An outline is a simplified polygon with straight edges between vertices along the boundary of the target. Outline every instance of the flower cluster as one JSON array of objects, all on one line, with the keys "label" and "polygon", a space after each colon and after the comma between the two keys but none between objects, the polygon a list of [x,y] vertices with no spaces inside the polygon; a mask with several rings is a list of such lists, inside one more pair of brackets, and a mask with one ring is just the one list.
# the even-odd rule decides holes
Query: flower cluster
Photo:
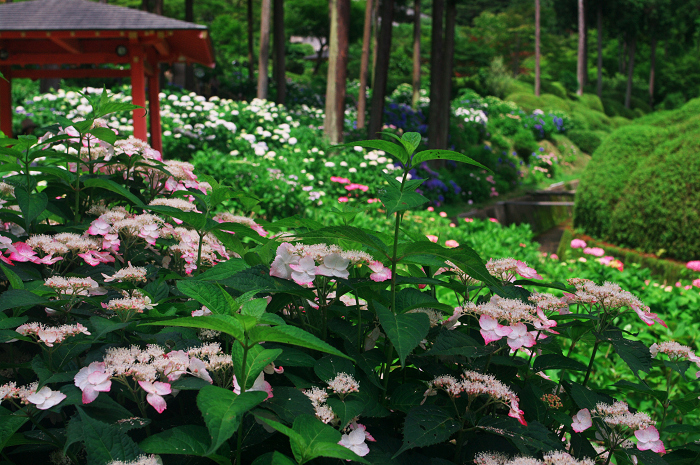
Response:
[{"label": "flower cluster", "polygon": [[33,404],[40,410],[46,410],[58,404],[66,398],[67,396],[59,391],[53,391],[47,385],[38,390],[38,381],[25,386],[17,387],[13,381],[4,385],[0,386],[0,402],[10,399],[17,399],[23,404]]},{"label": "flower cluster", "polygon": [[334,245],[319,244],[307,245],[298,243],[294,245],[284,242],[277,249],[275,259],[271,266],[270,275],[285,279],[291,279],[301,285],[311,285],[317,275],[345,279],[349,277],[348,265],[366,263],[372,272],[370,277],[373,281],[380,282],[391,278],[391,270],[380,262],[375,260],[367,253],[353,250],[345,251]]},{"label": "flower cluster", "polygon": [[112,378],[128,385],[127,379],[131,377],[147,393],[146,400],[161,414],[167,406],[163,396],[172,393],[171,383],[186,374],[201,378],[210,383],[214,382],[206,369],[220,363],[212,361],[214,357],[222,355],[218,346],[212,346],[207,349],[195,349],[194,353],[198,355],[205,353],[210,357],[208,363],[184,351],[173,351],[166,353],[160,346],[150,345],[144,351],[136,346],[125,348],[108,348],[102,362],[93,362],[79,371],[74,378],[74,383],[83,393],[82,397],[83,403],[89,403],[95,400],[100,392],[110,392]]},{"label": "flower cluster", "polygon": [[610,445],[619,444],[628,437],[630,431],[634,431],[634,436],[638,439],[637,448],[641,450],[652,450],[658,453],[665,453],[665,447],[659,437],[659,433],[655,427],[655,422],[646,414],[642,412],[630,413],[628,404],[624,402],[616,402],[612,404],[598,403],[592,411],[585,409],[580,410],[573,418],[572,429],[576,432],[581,432],[591,427],[593,418],[599,418],[607,429],[599,432]]},{"label": "flower cluster", "polygon": [[521,261],[510,258],[503,258],[499,259],[490,259],[485,266],[491,275],[505,282],[512,282],[516,280],[516,274],[526,279],[544,279],[532,268],[527,266],[527,264]]},{"label": "flower cluster", "polygon": [[63,342],[67,337],[71,337],[80,334],[90,335],[91,333],[84,326],[79,323],[72,325],[63,325],[55,327],[48,327],[41,323],[34,322],[20,325],[15,331],[24,336],[33,336],[50,348],[55,344]]},{"label": "flower cluster", "polygon": [[525,420],[523,411],[519,409],[519,399],[511,389],[492,375],[484,374],[473,371],[467,370],[461,375],[461,381],[452,376],[439,376],[429,383],[428,389],[425,393],[425,396],[435,395],[437,389],[443,390],[451,397],[459,397],[463,392],[469,396],[470,400],[481,395],[485,395],[509,408],[509,416],[515,418],[523,425],[527,425]]},{"label": "flower cluster", "polygon": [[646,324],[650,326],[657,322],[663,326],[667,327],[666,323],[659,318],[657,314],[651,312],[648,306],[644,305],[638,298],[629,292],[624,290],[618,285],[614,283],[607,282],[600,286],[589,280],[580,278],[568,279],[568,283],[576,288],[575,294],[568,293],[564,293],[564,301],[569,304],[581,304],[598,306],[605,312],[609,312],[627,307],[634,310],[637,314]]},{"label": "flower cluster", "polygon": [[576,459],[567,452],[559,451],[551,451],[544,454],[542,459],[521,456],[511,458],[505,454],[493,452],[481,452],[476,455],[474,459],[475,465],[594,465],[594,461],[586,458],[580,459]]},{"label": "flower cluster", "polygon": [[[655,343],[650,346],[650,350],[652,357],[656,358],[661,353],[665,354],[673,361],[678,361],[685,360],[696,363],[696,364],[700,369],[700,356],[696,355],[693,349],[687,346],[682,345],[674,341],[667,341],[659,343]],[[695,377],[700,378],[700,370],[698,370]]]}]

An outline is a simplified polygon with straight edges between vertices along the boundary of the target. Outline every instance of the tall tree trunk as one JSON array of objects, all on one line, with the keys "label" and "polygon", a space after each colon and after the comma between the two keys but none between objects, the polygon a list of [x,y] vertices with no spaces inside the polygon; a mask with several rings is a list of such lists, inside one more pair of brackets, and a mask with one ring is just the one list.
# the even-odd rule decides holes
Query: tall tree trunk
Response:
[{"label": "tall tree trunk", "polygon": [[349,19],[350,15],[350,0],[330,0],[330,13],[331,19],[330,30],[329,58],[326,97],[326,104],[324,126],[324,133],[332,144],[342,144],[345,108],[346,81],[348,54]]},{"label": "tall tree trunk", "polygon": [[[450,100],[451,96],[453,67],[456,17],[456,4],[457,0],[447,0],[447,7],[445,13],[445,30],[444,45],[445,53],[444,57],[445,69],[442,78],[443,91],[441,97],[441,119],[439,127],[440,132],[438,140],[439,148],[448,149],[449,133],[449,128],[451,113]],[[440,160],[438,166],[444,164],[444,160]]]},{"label": "tall tree trunk", "polygon": [[412,106],[415,110],[417,108],[420,96],[421,80],[421,64],[420,59],[421,37],[421,0],[414,0],[414,19],[413,64],[413,85]]},{"label": "tall tree trunk", "polygon": [[540,97],[541,79],[540,56],[540,0],[535,0],[535,95]]},{"label": "tall tree trunk", "polygon": [[372,19],[372,69],[371,75],[370,86],[374,85],[376,74],[376,68],[378,49],[379,25],[380,24],[379,17],[379,12],[380,0],[374,0]]},{"label": "tall tree trunk", "polygon": [[393,21],[394,0],[383,0],[381,12],[381,24],[378,42],[377,53],[375,78],[373,88],[370,112],[370,118],[368,130],[368,137],[373,139],[378,137],[377,133],[381,130],[382,126],[387,82],[391,48]]},{"label": "tall tree trunk", "polygon": [[584,77],[584,69],[585,65],[584,60],[585,36],[585,25],[584,4],[584,0],[578,0],[578,31],[579,35],[578,50],[577,76],[579,87],[577,93],[579,96],[583,95]]},{"label": "tall tree trunk", "polygon": [[519,64],[520,66],[519,59],[521,39],[520,35],[516,31],[515,38],[515,45],[513,54],[512,67],[512,73],[514,78],[518,76],[519,72]]},{"label": "tall tree trunk", "polygon": [[634,61],[636,48],[636,36],[633,36],[630,42],[628,47],[629,51],[628,74],[627,86],[625,98],[625,108],[630,108],[631,104],[631,96],[633,80],[634,65]]},{"label": "tall tree trunk", "polygon": [[253,62],[254,58],[253,33],[254,29],[253,24],[253,0],[247,0],[247,36],[248,58],[248,80],[252,82],[254,79],[254,64]]},{"label": "tall tree trunk", "polygon": [[626,34],[623,40],[622,45],[619,52],[619,73],[624,74],[627,68],[627,61],[626,63],[627,55],[627,39]]},{"label": "tall tree trunk", "polygon": [[357,128],[361,129],[365,128],[366,120],[367,85],[369,61],[369,56],[371,36],[373,0],[367,0],[366,5],[364,24],[360,74],[360,82],[359,97],[357,111]]},{"label": "tall tree trunk", "polygon": [[258,75],[257,98],[262,99],[267,99],[268,93],[268,67],[269,59],[270,37],[271,0],[262,0],[261,13],[260,42],[258,64]]},{"label": "tall tree trunk", "polygon": [[[185,68],[185,88],[190,91],[195,91],[195,82],[194,69],[193,65],[188,63]],[[194,22],[194,8],[193,4],[194,0],[185,0],[185,22]]]},{"label": "tall tree trunk", "polygon": [[428,126],[428,146],[432,149],[439,148],[439,139],[441,131],[440,125],[441,121],[441,111],[440,104],[442,100],[443,86],[442,77],[444,70],[443,22],[445,7],[445,0],[433,0],[431,43],[430,78],[430,100]]},{"label": "tall tree trunk", "polygon": [[655,72],[656,53],[657,45],[658,41],[656,35],[652,33],[651,45],[650,66],[649,89],[649,104],[653,109],[654,103],[654,94]]},{"label": "tall tree trunk", "polygon": [[277,90],[276,104],[284,104],[286,100],[286,77],[285,54],[285,42],[286,44],[284,17],[284,0],[274,0],[274,17],[273,15],[274,25],[273,44],[274,52],[273,73]]},{"label": "tall tree trunk", "polygon": [[603,1],[599,0],[597,10],[597,94],[599,98],[602,98],[602,67],[603,63],[602,44],[602,2]]},{"label": "tall tree trunk", "polygon": [[584,0],[584,42],[583,61],[584,65],[583,82],[584,86],[588,84],[588,46],[589,30],[587,18],[588,12],[588,6],[590,5],[590,1]]}]

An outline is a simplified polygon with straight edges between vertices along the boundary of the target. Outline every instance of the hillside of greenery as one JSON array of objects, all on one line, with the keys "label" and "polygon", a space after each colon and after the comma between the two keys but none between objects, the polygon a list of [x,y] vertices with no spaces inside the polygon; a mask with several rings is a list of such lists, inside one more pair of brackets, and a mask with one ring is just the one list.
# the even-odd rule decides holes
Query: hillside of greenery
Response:
[{"label": "hillside of greenery", "polygon": [[700,100],[694,99],[677,110],[658,112],[636,120],[632,123],[613,132],[594,153],[593,157],[581,179],[577,193],[575,212],[575,225],[591,235],[619,245],[682,260],[693,260],[700,256],[700,233],[696,226],[700,218],[700,116]]}]

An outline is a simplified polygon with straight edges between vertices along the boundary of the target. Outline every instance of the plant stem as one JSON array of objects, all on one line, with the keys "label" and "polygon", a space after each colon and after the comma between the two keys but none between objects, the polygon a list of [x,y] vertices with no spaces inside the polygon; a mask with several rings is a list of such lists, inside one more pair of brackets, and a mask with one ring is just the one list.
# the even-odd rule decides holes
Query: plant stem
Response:
[{"label": "plant stem", "polygon": [[[241,465],[242,461],[241,456],[242,452],[243,438],[243,415],[241,418],[237,435],[236,465]],[[247,336],[246,338],[246,344],[243,348],[243,357],[242,364],[243,370],[246,370],[247,358],[247,353],[249,349],[247,345]],[[246,380],[239,380],[239,383],[241,394],[245,393],[246,387]]]},{"label": "plant stem", "polygon": [[388,387],[391,369],[391,366],[393,362],[393,346],[389,340],[387,335],[386,339],[387,349],[387,356],[386,363],[383,375],[384,401],[388,400]]},{"label": "plant stem", "polygon": [[596,341],[594,345],[593,351],[584,380],[582,384],[585,387],[590,377],[592,370],[595,357],[596,354],[600,343],[600,339],[599,341],[596,337]]}]

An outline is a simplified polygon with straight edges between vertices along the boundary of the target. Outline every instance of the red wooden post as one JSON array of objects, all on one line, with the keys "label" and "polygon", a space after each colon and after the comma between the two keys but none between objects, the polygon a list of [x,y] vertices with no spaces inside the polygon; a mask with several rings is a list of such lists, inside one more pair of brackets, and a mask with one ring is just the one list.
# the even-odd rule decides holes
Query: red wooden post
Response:
[{"label": "red wooden post", "polygon": [[12,118],[13,114],[11,92],[11,81],[10,66],[2,66],[0,72],[5,78],[0,77],[0,130],[8,137],[12,137]]},{"label": "red wooden post", "polygon": [[151,140],[151,146],[156,150],[162,153],[162,136],[160,112],[159,99],[160,88],[159,87],[159,69],[157,64],[153,64],[153,73],[148,76],[148,87],[150,128]]},{"label": "red wooden post", "polygon": [[144,107],[133,110],[133,136],[148,143],[146,112],[145,108],[146,104],[145,87],[145,73],[144,62],[145,56],[140,47],[133,47],[131,51],[131,73],[132,95],[132,104]]}]

